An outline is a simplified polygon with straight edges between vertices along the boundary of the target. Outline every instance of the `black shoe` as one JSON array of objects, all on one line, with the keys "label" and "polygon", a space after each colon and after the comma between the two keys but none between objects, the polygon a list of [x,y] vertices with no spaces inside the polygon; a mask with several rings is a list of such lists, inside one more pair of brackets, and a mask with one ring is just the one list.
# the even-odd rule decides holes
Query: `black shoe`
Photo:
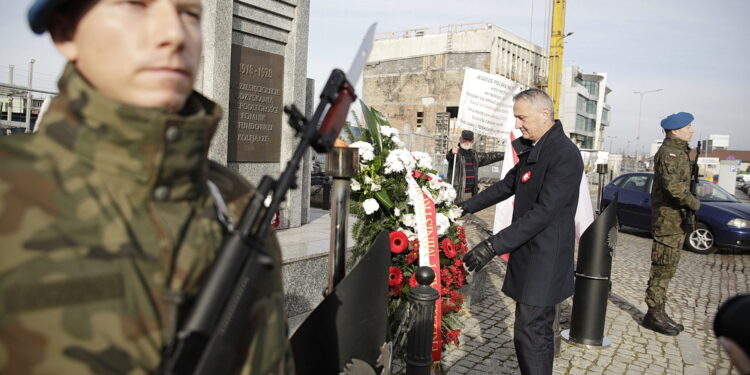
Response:
[{"label": "black shoe", "polygon": [[672,336],[677,336],[680,332],[677,328],[669,324],[664,317],[664,314],[660,314],[650,309],[644,317],[642,323],[643,327],[665,335]]},{"label": "black shoe", "polygon": [[662,313],[667,323],[678,330],[680,332],[684,331],[684,326],[676,322],[670,317],[668,315],[664,310]]}]

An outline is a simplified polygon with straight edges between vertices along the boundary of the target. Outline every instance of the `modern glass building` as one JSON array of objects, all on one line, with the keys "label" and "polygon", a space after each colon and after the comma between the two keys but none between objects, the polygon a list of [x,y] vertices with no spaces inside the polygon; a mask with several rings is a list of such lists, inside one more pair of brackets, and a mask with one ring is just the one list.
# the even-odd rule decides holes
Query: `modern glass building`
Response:
[{"label": "modern glass building", "polygon": [[560,112],[555,116],[562,121],[566,134],[583,150],[603,150],[604,131],[610,124],[610,107],[606,101],[611,90],[607,85],[607,73],[584,73],[576,66],[564,66],[562,74],[562,80],[560,106]]}]

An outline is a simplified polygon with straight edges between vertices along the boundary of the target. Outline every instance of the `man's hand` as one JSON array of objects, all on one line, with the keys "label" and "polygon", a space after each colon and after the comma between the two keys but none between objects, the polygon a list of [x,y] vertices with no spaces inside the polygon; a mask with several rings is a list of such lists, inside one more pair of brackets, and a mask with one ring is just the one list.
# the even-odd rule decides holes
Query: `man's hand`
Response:
[{"label": "man's hand", "polygon": [[485,239],[473,248],[463,257],[463,261],[469,271],[479,271],[490,261],[491,261],[496,254],[489,239]]},{"label": "man's hand", "polygon": [[690,209],[686,209],[681,211],[682,217],[682,227],[686,234],[691,234],[695,229],[697,220],[695,211]]},{"label": "man's hand", "polygon": [[457,154],[458,152],[458,148],[457,146],[453,146],[451,150],[453,154]]}]

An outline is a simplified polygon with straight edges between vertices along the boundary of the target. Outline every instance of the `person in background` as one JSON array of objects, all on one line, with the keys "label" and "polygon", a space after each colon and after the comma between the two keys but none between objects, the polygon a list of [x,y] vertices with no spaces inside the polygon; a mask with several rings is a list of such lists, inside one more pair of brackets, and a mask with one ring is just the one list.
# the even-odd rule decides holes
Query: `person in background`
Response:
[{"label": "person in background", "polygon": [[456,192],[456,197],[455,202],[460,202],[478,194],[478,168],[504,159],[504,152],[478,152],[473,150],[474,138],[474,133],[469,130],[463,130],[457,146],[452,147],[446,155],[449,165],[447,177],[451,182]]}]

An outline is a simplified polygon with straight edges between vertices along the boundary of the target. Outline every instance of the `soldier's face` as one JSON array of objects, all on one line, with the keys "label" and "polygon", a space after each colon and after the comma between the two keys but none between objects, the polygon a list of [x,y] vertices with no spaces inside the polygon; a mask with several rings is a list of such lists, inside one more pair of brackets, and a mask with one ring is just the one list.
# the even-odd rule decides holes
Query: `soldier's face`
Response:
[{"label": "soldier's face", "polygon": [[690,141],[694,133],[694,129],[692,128],[692,124],[686,126],[679,129],[673,130],[673,135],[677,137],[677,138],[685,141],[688,142]]},{"label": "soldier's face", "polygon": [[192,89],[199,63],[202,44],[200,27],[201,7],[200,0],[99,0],[80,19],[70,40],[56,42],[57,47],[68,60],[75,62],[80,73],[101,93],[128,104],[145,107],[160,107],[174,112],[182,108]]},{"label": "soldier's face", "polygon": [[513,110],[516,121],[516,129],[520,130],[523,138],[528,139],[535,142],[541,138],[553,125],[548,110],[539,110],[535,108],[526,99],[519,99],[514,104]]}]

